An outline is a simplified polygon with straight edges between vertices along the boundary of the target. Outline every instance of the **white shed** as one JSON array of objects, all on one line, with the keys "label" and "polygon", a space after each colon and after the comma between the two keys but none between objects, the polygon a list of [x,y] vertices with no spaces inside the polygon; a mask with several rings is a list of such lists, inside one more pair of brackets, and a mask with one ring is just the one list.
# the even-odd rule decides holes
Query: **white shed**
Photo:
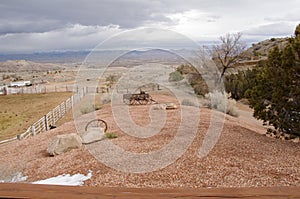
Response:
[{"label": "white shed", "polygon": [[16,82],[11,82],[9,86],[12,87],[18,87],[31,86],[31,84],[32,86],[31,81],[18,81]]}]

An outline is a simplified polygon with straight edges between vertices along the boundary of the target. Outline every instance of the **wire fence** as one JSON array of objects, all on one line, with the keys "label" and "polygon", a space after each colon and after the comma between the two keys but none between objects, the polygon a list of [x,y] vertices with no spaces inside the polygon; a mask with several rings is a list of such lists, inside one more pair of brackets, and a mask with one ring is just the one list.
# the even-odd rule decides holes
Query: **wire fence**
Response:
[{"label": "wire fence", "polygon": [[4,92],[4,87],[0,93],[1,94],[5,95],[18,94],[36,94],[41,93],[60,92],[71,92],[74,90],[74,86],[71,84],[69,85],[36,85],[25,87],[5,87],[5,91]]},{"label": "wire fence", "polygon": [[112,88],[106,85],[88,86],[81,88],[80,89],[78,85],[70,84],[52,85],[41,84],[37,85],[19,87],[16,87],[0,86],[0,95],[24,94],[38,94],[42,93],[61,92],[73,92],[77,93],[82,91],[80,90],[84,89],[88,93],[107,93],[112,91],[112,89],[115,89],[115,92],[120,93],[128,93],[130,89],[131,90],[134,89],[138,90],[141,89],[145,91],[152,92],[150,91],[160,90],[159,84],[149,84],[140,86],[132,85],[117,85],[116,87]]}]

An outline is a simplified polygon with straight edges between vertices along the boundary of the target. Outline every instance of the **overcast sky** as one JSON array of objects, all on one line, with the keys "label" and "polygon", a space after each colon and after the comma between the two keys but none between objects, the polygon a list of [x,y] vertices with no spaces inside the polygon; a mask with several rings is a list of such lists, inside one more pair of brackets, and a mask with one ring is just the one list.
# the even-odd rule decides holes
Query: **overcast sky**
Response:
[{"label": "overcast sky", "polygon": [[78,50],[91,49],[107,38],[117,33],[128,30],[145,27],[161,28],[174,31],[183,34],[200,43],[210,42],[218,39],[218,37],[229,32],[242,32],[244,40],[250,43],[273,37],[283,37],[292,35],[296,26],[300,21],[300,0],[25,0],[0,0],[0,53],[7,53],[34,52],[65,50]]}]

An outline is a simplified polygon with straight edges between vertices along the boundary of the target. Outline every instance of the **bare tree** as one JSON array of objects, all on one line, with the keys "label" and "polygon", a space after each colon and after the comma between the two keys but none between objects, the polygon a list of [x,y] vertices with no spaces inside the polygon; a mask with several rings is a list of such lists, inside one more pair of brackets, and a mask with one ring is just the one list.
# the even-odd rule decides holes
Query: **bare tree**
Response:
[{"label": "bare tree", "polygon": [[241,41],[242,34],[240,33],[235,33],[231,34],[226,34],[225,36],[221,36],[220,39],[221,43],[212,46],[210,53],[215,63],[219,69],[220,69],[221,73],[220,79],[222,79],[227,69],[235,67],[238,62],[242,59],[244,55],[243,55],[246,48],[246,44],[245,43]]},{"label": "bare tree", "polygon": [[109,88],[113,88],[111,87],[117,82],[118,78],[118,76],[116,75],[112,75],[112,74],[106,77],[107,84],[106,84]]}]

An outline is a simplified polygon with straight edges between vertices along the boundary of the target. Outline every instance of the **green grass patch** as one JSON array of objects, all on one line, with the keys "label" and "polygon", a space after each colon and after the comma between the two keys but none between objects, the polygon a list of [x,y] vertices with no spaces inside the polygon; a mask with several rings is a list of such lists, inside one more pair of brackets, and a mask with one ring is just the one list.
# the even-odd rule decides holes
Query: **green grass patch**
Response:
[{"label": "green grass patch", "polygon": [[118,137],[115,133],[111,132],[107,132],[109,133],[105,133],[106,138],[111,139],[117,138]]}]

